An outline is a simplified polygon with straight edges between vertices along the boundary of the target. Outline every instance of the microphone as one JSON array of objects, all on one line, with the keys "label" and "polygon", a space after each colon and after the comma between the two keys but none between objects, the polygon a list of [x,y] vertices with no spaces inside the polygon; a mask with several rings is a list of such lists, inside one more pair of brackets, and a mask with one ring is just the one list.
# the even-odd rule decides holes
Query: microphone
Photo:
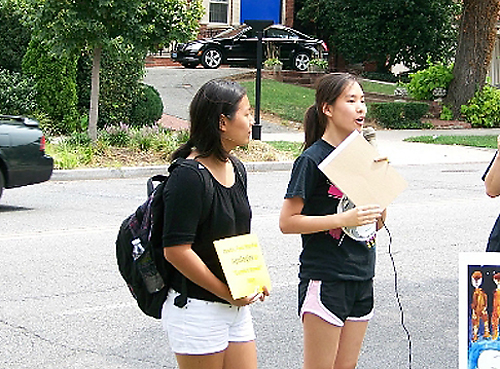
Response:
[{"label": "microphone", "polygon": [[377,147],[376,138],[376,132],[374,128],[372,127],[363,127],[362,130],[362,134],[365,139],[372,145],[375,147]]}]

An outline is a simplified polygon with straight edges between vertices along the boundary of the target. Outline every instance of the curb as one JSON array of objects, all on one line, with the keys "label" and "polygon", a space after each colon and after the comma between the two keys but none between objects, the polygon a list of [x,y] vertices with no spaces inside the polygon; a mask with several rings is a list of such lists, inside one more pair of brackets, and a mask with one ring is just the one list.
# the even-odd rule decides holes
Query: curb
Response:
[{"label": "curb", "polygon": [[[62,170],[54,170],[50,179],[52,181],[94,180],[116,179],[123,178],[152,177],[151,176],[161,173],[168,173],[168,165],[162,166],[134,167],[106,168],[92,168],[84,169]],[[245,162],[244,164],[248,172],[286,171],[290,171],[294,162]]]}]

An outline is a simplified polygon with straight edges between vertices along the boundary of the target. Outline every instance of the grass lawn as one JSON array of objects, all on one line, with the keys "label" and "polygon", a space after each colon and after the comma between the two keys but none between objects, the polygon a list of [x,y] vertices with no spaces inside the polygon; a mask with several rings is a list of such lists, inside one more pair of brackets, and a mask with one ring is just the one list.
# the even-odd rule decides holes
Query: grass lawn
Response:
[{"label": "grass lawn", "polygon": [[299,156],[301,154],[302,150],[302,144],[301,142],[279,141],[267,141],[269,142],[265,142],[270,145],[280,152],[285,152],[289,153],[295,158]]},{"label": "grass lawn", "polygon": [[397,87],[396,84],[378,83],[379,82],[367,81],[362,81],[361,83],[362,87],[365,92],[370,92],[383,94],[390,95],[394,95],[394,91]]},{"label": "grass lawn", "polygon": [[439,135],[434,135],[432,136],[419,136],[406,138],[404,141],[411,142],[429,143],[434,144],[453,145],[470,146],[474,147],[491,148],[497,148],[497,135],[472,136],[472,135],[467,136]]},{"label": "grass lawn", "polygon": [[[296,85],[283,83],[270,79],[262,79],[261,90],[261,110],[266,113],[270,113],[275,115],[286,121],[302,122],[304,114],[308,107],[314,103],[315,95],[314,89],[304,87]],[[365,92],[373,92],[392,95],[396,86],[394,85],[369,81],[365,81],[361,83]],[[243,81],[239,83],[247,89],[248,97],[253,107],[255,100],[255,80],[250,81]]]},{"label": "grass lawn", "polygon": [[[263,79],[261,86],[261,110],[267,113],[271,113],[278,116],[282,119],[286,121],[302,122],[306,109],[314,103],[315,90],[295,85],[282,83],[271,79]],[[255,100],[255,83],[253,80],[240,82],[247,90],[248,96],[253,107]]]}]

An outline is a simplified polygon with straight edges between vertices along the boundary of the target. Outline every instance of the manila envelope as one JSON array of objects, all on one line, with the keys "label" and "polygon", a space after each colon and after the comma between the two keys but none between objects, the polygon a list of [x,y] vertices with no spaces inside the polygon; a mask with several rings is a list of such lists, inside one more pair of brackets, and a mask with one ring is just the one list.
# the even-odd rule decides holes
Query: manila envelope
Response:
[{"label": "manila envelope", "polygon": [[374,160],[380,157],[376,149],[369,143],[364,138],[359,132],[355,130],[327,157],[319,164],[319,168],[336,187],[341,191],[357,206],[372,204],[377,204],[384,210],[407,186],[407,182],[395,169],[390,166],[388,161],[375,162]]}]

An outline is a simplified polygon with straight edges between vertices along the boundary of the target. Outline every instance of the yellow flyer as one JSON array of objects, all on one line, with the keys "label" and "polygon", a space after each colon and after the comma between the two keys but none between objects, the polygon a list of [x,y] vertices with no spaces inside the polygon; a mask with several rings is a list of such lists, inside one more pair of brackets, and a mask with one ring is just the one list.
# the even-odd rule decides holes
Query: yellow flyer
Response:
[{"label": "yellow flyer", "polygon": [[271,290],[271,282],[258,240],[257,235],[247,234],[248,235],[235,236],[213,242],[228,283],[231,294],[234,299],[250,296],[263,291],[262,287],[266,286],[269,291]]}]

